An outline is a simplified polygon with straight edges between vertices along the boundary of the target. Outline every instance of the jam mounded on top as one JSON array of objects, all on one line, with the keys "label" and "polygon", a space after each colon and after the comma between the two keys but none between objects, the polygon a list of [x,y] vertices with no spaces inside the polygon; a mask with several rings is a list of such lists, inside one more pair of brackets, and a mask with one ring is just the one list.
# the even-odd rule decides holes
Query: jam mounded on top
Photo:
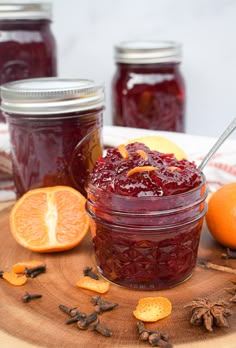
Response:
[{"label": "jam mounded on top", "polygon": [[126,146],[122,145],[115,149],[109,149],[105,157],[98,160],[90,176],[90,181],[93,185],[106,191],[121,195],[138,197],[145,196],[168,196],[186,192],[200,185],[202,181],[202,176],[194,163],[187,160],[188,159],[177,160],[173,154],[166,154],[155,151],[151,151],[148,147],[141,143],[133,143]]}]

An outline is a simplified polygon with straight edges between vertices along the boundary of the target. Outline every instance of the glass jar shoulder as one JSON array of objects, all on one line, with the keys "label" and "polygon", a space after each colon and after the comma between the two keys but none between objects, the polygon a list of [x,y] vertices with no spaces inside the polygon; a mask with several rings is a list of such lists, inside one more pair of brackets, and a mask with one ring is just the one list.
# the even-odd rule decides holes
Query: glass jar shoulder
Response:
[{"label": "glass jar shoulder", "polygon": [[150,87],[157,90],[162,89],[166,89],[170,90],[173,89],[174,94],[178,90],[184,90],[185,85],[183,77],[179,68],[179,64],[169,64],[164,64],[123,64],[117,64],[117,69],[113,79],[113,89],[118,91],[122,90],[124,93],[125,89],[127,93],[145,88]]},{"label": "glass jar shoulder", "polygon": [[42,42],[46,44],[48,40],[53,40],[53,35],[51,31],[50,24],[50,20],[6,20],[2,21],[1,19],[0,24],[0,43],[2,44],[12,42],[22,44],[42,43]]}]

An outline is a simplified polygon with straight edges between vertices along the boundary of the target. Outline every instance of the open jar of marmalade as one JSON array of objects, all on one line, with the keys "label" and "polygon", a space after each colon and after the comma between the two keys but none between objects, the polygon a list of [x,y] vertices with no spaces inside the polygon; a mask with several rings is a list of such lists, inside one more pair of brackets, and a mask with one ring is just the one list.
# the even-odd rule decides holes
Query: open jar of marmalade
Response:
[{"label": "open jar of marmalade", "polygon": [[104,105],[104,87],[89,80],[50,78],[36,78],[9,82],[1,87],[2,109],[9,125],[13,170],[13,176],[18,197],[27,191],[34,188],[61,185],[67,185],[75,188],[85,195],[84,187],[89,173],[92,169],[96,161],[102,154],[102,117]]},{"label": "open jar of marmalade", "polygon": [[[50,27],[51,23],[51,3],[27,3],[23,2],[10,2],[0,3],[0,85],[12,81],[29,78],[40,77],[52,77],[57,75],[56,48],[56,43]],[[4,117],[0,112],[0,121],[5,121]]]},{"label": "open jar of marmalade", "polygon": [[181,45],[177,43],[169,41],[165,42],[153,41],[132,41],[130,42],[123,42],[115,47],[115,60],[117,65],[117,69],[112,84],[112,94],[113,124],[117,126],[123,126],[168,131],[185,132],[185,88],[184,81],[179,68],[181,60]]},{"label": "open jar of marmalade", "polygon": [[124,157],[118,148],[107,150],[106,156],[98,160],[89,176],[86,208],[90,218],[90,226],[97,265],[99,272],[108,280],[118,285],[137,290],[161,290],[173,287],[188,279],[192,274],[196,264],[199,242],[204,218],[207,208],[206,198],[207,194],[206,179],[193,162],[183,159],[178,161],[173,154],[165,154],[151,150],[141,143],[133,143],[125,147]]}]

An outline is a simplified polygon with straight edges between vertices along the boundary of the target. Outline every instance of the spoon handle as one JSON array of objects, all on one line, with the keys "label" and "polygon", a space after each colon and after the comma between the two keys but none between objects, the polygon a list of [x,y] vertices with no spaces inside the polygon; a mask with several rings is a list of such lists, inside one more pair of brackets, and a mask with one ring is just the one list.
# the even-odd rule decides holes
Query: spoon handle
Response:
[{"label": "spoon handle", "polygon": [[236,118],[234,118],[234,119],[230,124],[225,130],[219,138],[214,145],[206,155],[200,164],[198,168],[201,172],[205,166],[211,158],[213,155],[223,143],[228,137],[236,128]]}]

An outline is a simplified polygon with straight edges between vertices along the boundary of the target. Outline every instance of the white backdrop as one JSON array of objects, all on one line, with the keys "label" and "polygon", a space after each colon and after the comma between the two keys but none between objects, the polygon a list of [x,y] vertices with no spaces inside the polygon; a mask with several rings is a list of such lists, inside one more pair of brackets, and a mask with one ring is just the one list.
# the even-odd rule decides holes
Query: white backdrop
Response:
[{"label": "white backdrop", "polygon": [[[110,93],[111,81],[115,68],[113,56],[113,45],[120,41],[147,37],[180,41],[183,45],[183,61],[181,67],[182,72],[185,78],[187,90],[187,133],[211,136],[218,136],[226,126],[236,115],[236,0],[99,0],[52,0],[53,6],[53,24],[52,28],[57,40],[58,48],[59,76],[70,77],[89,78],[105,83],[106,93],[106,110],[104,116],[104,124],[111,125],[111,106]],[[236,138],[236,131],[231,137]]]}]

